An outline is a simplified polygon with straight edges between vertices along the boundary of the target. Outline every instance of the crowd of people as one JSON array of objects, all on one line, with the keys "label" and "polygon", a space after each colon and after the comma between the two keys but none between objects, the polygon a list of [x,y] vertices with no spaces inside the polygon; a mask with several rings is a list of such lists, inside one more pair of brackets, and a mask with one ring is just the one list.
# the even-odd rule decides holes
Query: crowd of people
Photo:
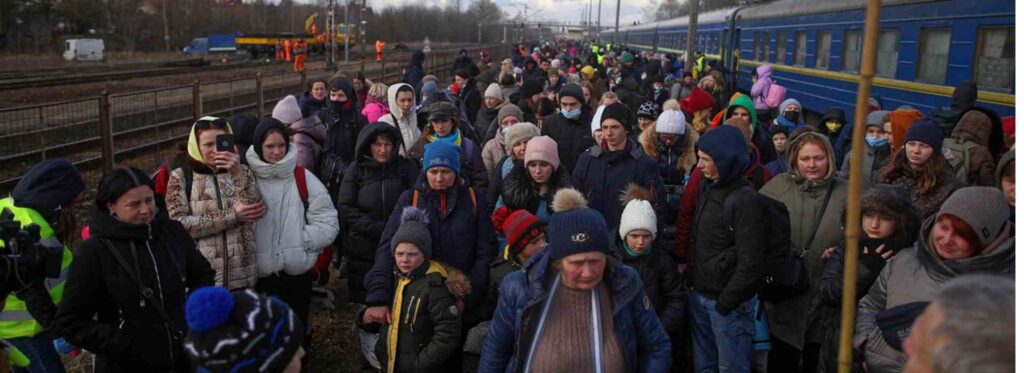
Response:
[{"label": "crowd of people", "polygon": [[[62,278],[26,282],[6,300],[0,316],[0,333],[17,372],[62,372],[60,356],[84,349],[94,354],[96,372],[298,372],[310,360],[314,288],[333,280],[346,282],[349,302],[359,304],[354,335],[365,366],[385,372],[836,372],[843,287],[856,286],[857,307],[853,370],[871,372],[1011,371],[1014,365],[1013,328],[1015,168],[1013,122],[976,103],[977,87],[969,81],[957,87],[949,107],[926,113],[909,106],[886,108],[874,98],[866,121],[863,165],[852,168],[854,120],[838,107],[811,118],[798,100],[787,96],[768,65],[755,68],[749,93],[726,80],[720,66],[700,55],[689,71],[677,55],[636,51],[620,45],[558,40],[514,48],[504,60],[461,52],[447,82],[423,71],[424,51],[415,51],[399,82],[389,85],[339,71],[330,80],[311,80],[307,91],[281,99],[268,116],[202,117],[191,126],[187,142],[152,175],[131,166],[107,171],[87,203],[83,178],[70,162],[54,158],[35,165],[1,203],[23,224],[42,225],[42,237],[64,243]],[[860,238],[856,247],[845,247],[844,228],[850,176],[862,175]],[[856,284],[843,283],[844,252],[857,251]],[[84,225],[74,220],[76,207],[91,211]]]}]

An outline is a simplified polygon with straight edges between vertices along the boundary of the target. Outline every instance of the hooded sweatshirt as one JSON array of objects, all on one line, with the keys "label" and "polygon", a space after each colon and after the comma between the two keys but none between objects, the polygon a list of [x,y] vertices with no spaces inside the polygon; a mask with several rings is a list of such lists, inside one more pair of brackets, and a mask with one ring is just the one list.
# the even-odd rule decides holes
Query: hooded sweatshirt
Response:
[{"label": "hooded sweatshirt", "polygon": [[405,83],[411,85],[418,94],[420,87],[421,81],[425,74],[423,68],[422,63],[425,58],[425,53],[421,50],[415,50],[412,55],[409,62],[404,69],[403,74],[403,79]]},{"label": "hooded sweatshirt", "polygon": [[995,127],[996,123],[1000,123],[998,116],[990,116],[987,112],[976,108],[965,111],[960,118],[952,132],[952,137],[961,142],[973,142],[979,146],[969,148],[970,163],[967,170],[968,183],[973,185],[990,186],[995,177],[995,161],[990,146],[992,142],[996,143],[1000,148],[995,151],[1000,151],[1002,147],[1001,136],[998,142],[990,141],[991,138],[1001,134],[1001,130]]},{"label": "hooded sweatshirt", "polygon": [[[303,205],[295,177],[297,147],[290,147],[282,160],[276,163],[264,161],[254,146],[247,152],[246,157],[259,185],[260,192],[267,207],[265,215],[253,224],[256,242],[256,268],[258,277],[265,277],[283,271],[290,275],[300,275],[312,268],[321,250],[333,241],[339,230],[337,214],[327,190],[311,171],[305,169],[308,208]],[[256,139],[262,138],[269,127],[261,124],[255,135]]]},{"label": "hooded sweatshirt", "polygon": [[[401,132],[403,144],[396,144],[400,155],[405,156],[406,149],[416,142],[422,133],[418,126],[416,113],[414,112],[415,106],[411,107],[408,112],[404,112],[399,108],[397,95],[400,88],[404,86],[412,88],[409,84],[401,83],[389,86],[387,93],[390,113],[381,117],[378,121],[390,124],[398,129]],[[414,104],[415,102],[415,91],[414,93]]]},{"label": "hooded sweatshirt", "polygon": [[[830,108],[825,113],[821,119],[818,127],[820,132],[828,137],[834,151],[833,160],[836,164],[844,158],[849,148],[853,126],[848,124],[843,110],[839,108]],[[843,126],[835,133],[830,133],[827,128],[826,122],[830,120],[838,120]]]},{"label": "hooded sweatshirt", "polygon": [[31,168],[19,181],[11,193],[15,206],[32,209],[37,212],[53,226],[56,222],[58,217],[63,208],[69,206],[85,189],[85,184],[82,176],[74,166],[66,160],[60,159],[49,159],[40,162]]},{"label": "hooded sweatshirt", "polygon": [[332,84],[331,90],[339,89],[345,92],[347,100],[340,103],[332,101],[328,103],[328,108],[319,113],[319,119],[327,126],[327,137],[325,143],[326,151],[342,158],[346,164],[354,158],[356,138],[360,129],[367,124],[366,118],[359,112],[359,107],[355,99],[356,93],[350,82],[346,80],[340,80]]}]

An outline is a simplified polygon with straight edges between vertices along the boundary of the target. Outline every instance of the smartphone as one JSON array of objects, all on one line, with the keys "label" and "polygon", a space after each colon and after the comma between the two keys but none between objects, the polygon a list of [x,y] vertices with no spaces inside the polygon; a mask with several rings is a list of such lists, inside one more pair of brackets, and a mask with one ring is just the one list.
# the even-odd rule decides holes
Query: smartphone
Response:
[{"label": "smartphone", "polygon": [[216,150],[219,152],[235,152],[235,137],[231,134],[221,134],[216,136]]}]

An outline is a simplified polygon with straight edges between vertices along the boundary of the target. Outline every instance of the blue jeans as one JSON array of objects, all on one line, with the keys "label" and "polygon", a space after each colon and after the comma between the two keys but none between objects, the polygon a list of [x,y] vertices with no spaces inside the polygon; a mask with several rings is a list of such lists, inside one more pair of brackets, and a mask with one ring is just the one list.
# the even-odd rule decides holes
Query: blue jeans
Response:
[{"label": "blue jeans", "polygon": [[689,306],[693,317],[691,337],[693,345],[695,373],[707,373],[750,372],[753,352],[753,339],[755,330],[753,312],[754,298],[744,302],[724,316],[715,310],[716,300],[703,295],[696,291],[691,291]]},{"label": "blue jeans", "polygon": [[60,358],[53,345],[53,340],[46,331],[31,337],[17,338],[6,340],[20,351],[31,361],[27,368],[19,367],[14,367],[13,372],[18,373],[63,373],[65,370]]}]

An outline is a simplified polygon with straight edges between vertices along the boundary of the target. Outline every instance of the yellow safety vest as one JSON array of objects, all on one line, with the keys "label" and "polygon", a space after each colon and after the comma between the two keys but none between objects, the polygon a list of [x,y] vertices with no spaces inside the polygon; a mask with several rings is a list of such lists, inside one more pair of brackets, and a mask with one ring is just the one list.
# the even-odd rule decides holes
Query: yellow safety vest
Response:
[{"label": "yellow safety vest", "polygon": [[[24,302],[13,294],[6,298],[6,304],[0,314],[0,339],[9,339],[34,336],[43,331],[43,327],[30,315]],[[53,241],[59,244],[50,225],[39,213],[32,209],[16,207],[12,198],[8,197],[0,200],[0,211],[7,207],[14,215],[14,219],[22,223],[22,225],[36,224],[40,226],[40,236],[43,241]],[[59,304],[62,298],[65,282],[70,264],[72,260],[72,254],[67,245],[63,245],[63,253],[60,277],[55,279],[46,279],[44,283],[50,294],[51,298],[55,304]]]}]

